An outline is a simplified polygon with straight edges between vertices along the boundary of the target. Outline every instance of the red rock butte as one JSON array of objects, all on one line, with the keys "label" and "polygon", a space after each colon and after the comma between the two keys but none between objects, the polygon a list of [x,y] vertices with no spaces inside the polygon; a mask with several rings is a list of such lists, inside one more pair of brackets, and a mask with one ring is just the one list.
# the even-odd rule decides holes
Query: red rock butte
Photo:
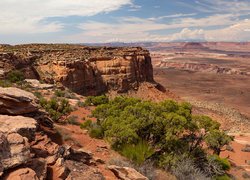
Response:
[{"label": "red rock butte", "polygon": [[60,83],[73,91],[83,95],[96,95],[110,90],[114,90],[118,92],[125,92],[132,89],[138,89],[141,82],[154,82],[153,77],[153,70],[149,51],[139,47],[92,47],[79,45],[57,44],[30,44],[28,45],[15,45],[17,46],[3,45],[0,46],[0,71],[2,71],[3,76],[8,72],[15,69],[20,70],[25,73],[25,77],[28,78],[41,80],[48,83]]}]

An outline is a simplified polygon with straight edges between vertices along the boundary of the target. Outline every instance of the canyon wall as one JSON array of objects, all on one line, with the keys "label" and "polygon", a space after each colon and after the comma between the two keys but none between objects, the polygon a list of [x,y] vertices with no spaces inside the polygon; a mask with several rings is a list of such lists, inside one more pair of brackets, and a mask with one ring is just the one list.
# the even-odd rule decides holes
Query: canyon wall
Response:
[{"label": "canyon wall", "polygon": [[0,46],[0,69],[2,76],[10,71],[14,69],[19,69],[24,72],[26,78],[38,79],[48,83],[60,83],[75,92],[85,95],[93,95],[112,90],[119,92],[125,92],[132,89],[138,89],[141,82],[154,82],[153,77],[153,71],[151,61],[150,52],[139,47],[118,47],[92,47],[77,45],[55,44],[31,44],[29,45],[19,45],[15,46],[3,45]]}]

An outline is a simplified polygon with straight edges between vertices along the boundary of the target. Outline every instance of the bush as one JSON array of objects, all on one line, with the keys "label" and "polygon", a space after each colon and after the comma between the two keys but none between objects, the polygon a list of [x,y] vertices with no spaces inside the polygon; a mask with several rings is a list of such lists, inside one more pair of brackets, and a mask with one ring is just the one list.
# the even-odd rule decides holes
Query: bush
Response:
[{"label": "bush", "polygon": [[15,70],[10,72],[7,74],[7,80],[13,83],[19,82],[24,80],[25,79],[24,75],[21,71]]},{"label": "bush", "polygon": [[139,141],[138,143],[134,145],[135,144],[126,144],[121,147],[120,153],[124,156],[131,160],[137,164],[140,165],[154,153],[154,150],[149,146],[147,142],[143,141]]},{"label": "bush", "polygon": [[175,175],[178,180],[208,180],[211,178],[206,177],[206,173],[205,175],[200,169],[196,167],[194,162],[190,159],[183,159],[177,163],[173,170],[173,174]]},{"label": "bush", "polygon": [[226,171],[230,169],[231,167],[231,165],[229,161],[227,161],[229,160],[225,158],[221,158],[217,155],[213,155],[209,156],[209,158],[218,164],[222,169],[222,170]]},{"label": "bush", "polygon": [[55,90],[55,92],[54,93],[56,97],[64,97],[65,96],[65,92],[61,90]]},{"label": "bush", "polygon": [[[219,129],[221,125],[210,118],[206,116],[196,116],[192,115],[192,108],[190,104],[186,103],[178,103],[171,100],[167,100],[160,103],[156,103],[149,101],[143,101],[138,99],[122,97],[117,97],[114,99],[104,104],[98,105],[94,111],[92,112],[93,116],[97,118],[98,126],[100,126],[105,139],[109,141],[114,149],[118,150],[122,154],[137,163],[143,163],[149,156],[144,152],[149,152],[151,158],[156,161],[159,166],[171,168],[176,166],[176,163],[180,161],[182,157],[194,159],[194,163],[200,166],[196,166],[203,173],[211,175],[211,176],[219,174],[215,171],[218,169],[208,168],[207,173],[204,167],[209,166],[209,162],[207,158],[206,149],[203,147],[208,147],[218,153],[223,146],[229,144],[232,140],[232,138]],[[222,168],[226,169],[227,165],[226,161],[222,160],[224,163]],[[150,150],[146,148],[150,147],[150,146],[155,148]],[[223,169],[219,175],[225,174]],[[141,141],[146,144],[137,144]]]},{"label": "bush", "polygon": [[85,102],[85,104],[89,106],[93,105],[95,106],[108,103],[109,100],[107,96],[103,95],[99,96],[88,96]]},{"label": "bush", "polygon": [[51,100],[47,100],[44,98],[40,98],[39,103],[40,101],[40,104],[49,114],[53,121],[58,121],[61,116],[69,113],[73,110],[72,109],[68,101],[69,100],[64,99],[60,99],[52,98]]},{"label": "bush", "polygon": [[89,131],[89,133],[90,137],[100,139],[102,139],[104,135],[103,129],[99,126],[93,126],[95,127],[91,127]]},{"label": "bush", "polygon": [[78,117],[73,115],[71,116],[69,116],[66,120],[69,124],[76,125],[80,125],[80,123],[78,121]]},{"label": "bush", "polygon": [[92,121],[90,120],[86,120],[86,121],[80,124],[80,128],[83,129],[87,128],[87,129],[92,127]]},{"label": "bush", "polygon": [[78,101],[77,104],[78,107],[85,107],[86,105],[84,102],[80,101]]}]

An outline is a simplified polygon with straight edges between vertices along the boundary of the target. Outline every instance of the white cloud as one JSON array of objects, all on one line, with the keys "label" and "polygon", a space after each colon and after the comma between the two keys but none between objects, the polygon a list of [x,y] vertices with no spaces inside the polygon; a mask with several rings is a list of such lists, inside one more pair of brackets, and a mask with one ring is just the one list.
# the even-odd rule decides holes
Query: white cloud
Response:
[{"label": "white cloud", "polygon": [[250,4],[249,0],[196,0],[196,5],[185,2],[184,1],[179,4],[181,4],[190,8],[192,8],[196,10],[201,12],[218,13],[238,13],[242,14],[249,13],[250,5]]},{"label": "white cloud", "polygon": [[[98,42],[121,41],[125,42],[148,41],[201,41],[244,41],[250,39],[250,35],[248,31],[250,28],[250,20],[244,20],[240,21],[231,19],[231,15],[215,15],[205,18],[196,19],[194,18],[184,18],[177,21],[174,21],[167,24],[157,22],[149,19],[145,19],[134,17],[124,17],[119,19],[119,23],[105,23],[93,21],[86,22],[79,25],[79,28],[83,30],[82,33],[67,37],[67,40],[74,42]],[[179,32],[172,34],[158,34],[151,32],[154,31],[163,30],[167,32],[167,30],[176,28],[181,29]],[[219,25],[223,26],[214,30],[205,30],[209,27],[213,27]]]},{"label": "white cloud", "polygon": [[149,18],[149,20],[159,20],[167,18],[178,18],[191,16],[195,16],[196,14],[196,13],[182,14],[184,13],[179,13],[177,14],[168,15],[164,16],[156,17]]},{"label": "white cloud", "polygon": [[237,41],[235,42],[245,41],[250,39],[250,33],[246,30],[250,30],[250,20],[246,19],[238,22],[233,25],[228,26],[224,28],[213,30],[195,29],[193,30],[186,28],[179,32],[169,36],[166,38],[170,41],[177,41],[175,40],[184,41],[190,40],[211,41]]},{"label": "white cloud", "polygon": [[250,20],[248,20],[246,19],[235,24],[222,29],[213,30],[207,31],[205,32],[206,36],[206,40],[211,41],[245,41],[250,40],[250,33],[247,31],[245,31],[250,29]]},{"label": "white cloud", "polygon": [[[189,17],[173,19],[165,23],[160,22],[156,19],[152,19],[150,18],[146,19],[135,17],[125,17],[117,19],[117,22],[113,23],[106,23],[94,21],[89,21],[81,24],[77,27],[83,30],[82,33],[67,37],[69,41],[70,40],[76,42],[104,42],[112,40],[117,40],[126,42],[141,41],[160,41],[185,40],[193,40],[197,39],[201,40],[205,38],[203,29],[208,27],[221,26],[230,26],[238,22],[233,15],[229,14],[219,15],[214,15],[202,18],[193,18]],[[163,35],[156,34],[155,30],[156,31],[166,31],[172,29],[184,29],[179,32],[171,35],[167,34]],[[190,30],[195,28],[199,30]]]},{"label": "white cloud", "polygon": [[199,40],[200,41],[204,41],[205,39],[205,33],[203,29],[189,30],[191,29],[185,28],[181,31],[181,32],[173,34],[173,35],[169,37],[169,40],[172,41],[195,41]]},{"label": "white cloud", "polygon": [[41,22],[46,18],[51,17],[74,16],[72,15],[81,16],[91,16],[100,13],[104,13],[116,10],[127,4],[132,5],[131,0],[110,0],[106,1],[102,0],[48,0],[0,0],[0,22],[1,26],[0,29],[0,33],[5,34],[15,33],[20,32],[20,33],[49,32],[53,32],[62,29],[63,25],[55,22],[46,24]]}]

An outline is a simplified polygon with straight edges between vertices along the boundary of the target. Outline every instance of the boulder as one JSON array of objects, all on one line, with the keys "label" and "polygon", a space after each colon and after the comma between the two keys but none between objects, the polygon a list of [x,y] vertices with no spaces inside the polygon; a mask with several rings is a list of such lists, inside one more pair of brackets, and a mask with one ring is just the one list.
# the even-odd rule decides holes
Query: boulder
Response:
[{"label": "boulder", "polygon": [[149,179],[138,172],[134,169],[129,167],[122,167],[114,165],[111,165],[107,167],[115,174],[117,178],[124,180],[147,180]]},{"label": "boulder", "polygon": [[5,88],[0,87],[0,114],[16,115],[20,115],[29,113],[37,111],[38,109],[37,102],[36,104],[37,99],[32,93],[16,88],[13,87]]},{"label": "boulder", "polygon": [[20,168],[22,169],[18,169],[12,172],[11,172],[2,179],[7,180],[39,180],[39,179],[36,174],[35,171],[31,170],[33,169],[27,168]]},{"label": "boulder", "polygon": [[20,116],[16,116],[0,115],[0,131],[7,134],[10,133],[17,133],[31,140],[33,139],[37,128],[37,123],[35,119],[27,117]]},{"label": "boulder", "polygon": [[84,163],[87,164],[89,164],[91,159],[93,159],[92,153],[87,151],[83,149],[79,149],[77,150],[72,148],[68,146],[62,146],[60,147],[65,149],[64,150],[63,157],[68,160],[71,160]]},{"label": "boulder", "polygon": [[4,170],[12,168],[18,166],[27,162],[30,158],[31,157],[29,144],[27,138],[23,137],[20,135],[16,133],[7,134],[0,133],[0,151],[1,169]]}]

